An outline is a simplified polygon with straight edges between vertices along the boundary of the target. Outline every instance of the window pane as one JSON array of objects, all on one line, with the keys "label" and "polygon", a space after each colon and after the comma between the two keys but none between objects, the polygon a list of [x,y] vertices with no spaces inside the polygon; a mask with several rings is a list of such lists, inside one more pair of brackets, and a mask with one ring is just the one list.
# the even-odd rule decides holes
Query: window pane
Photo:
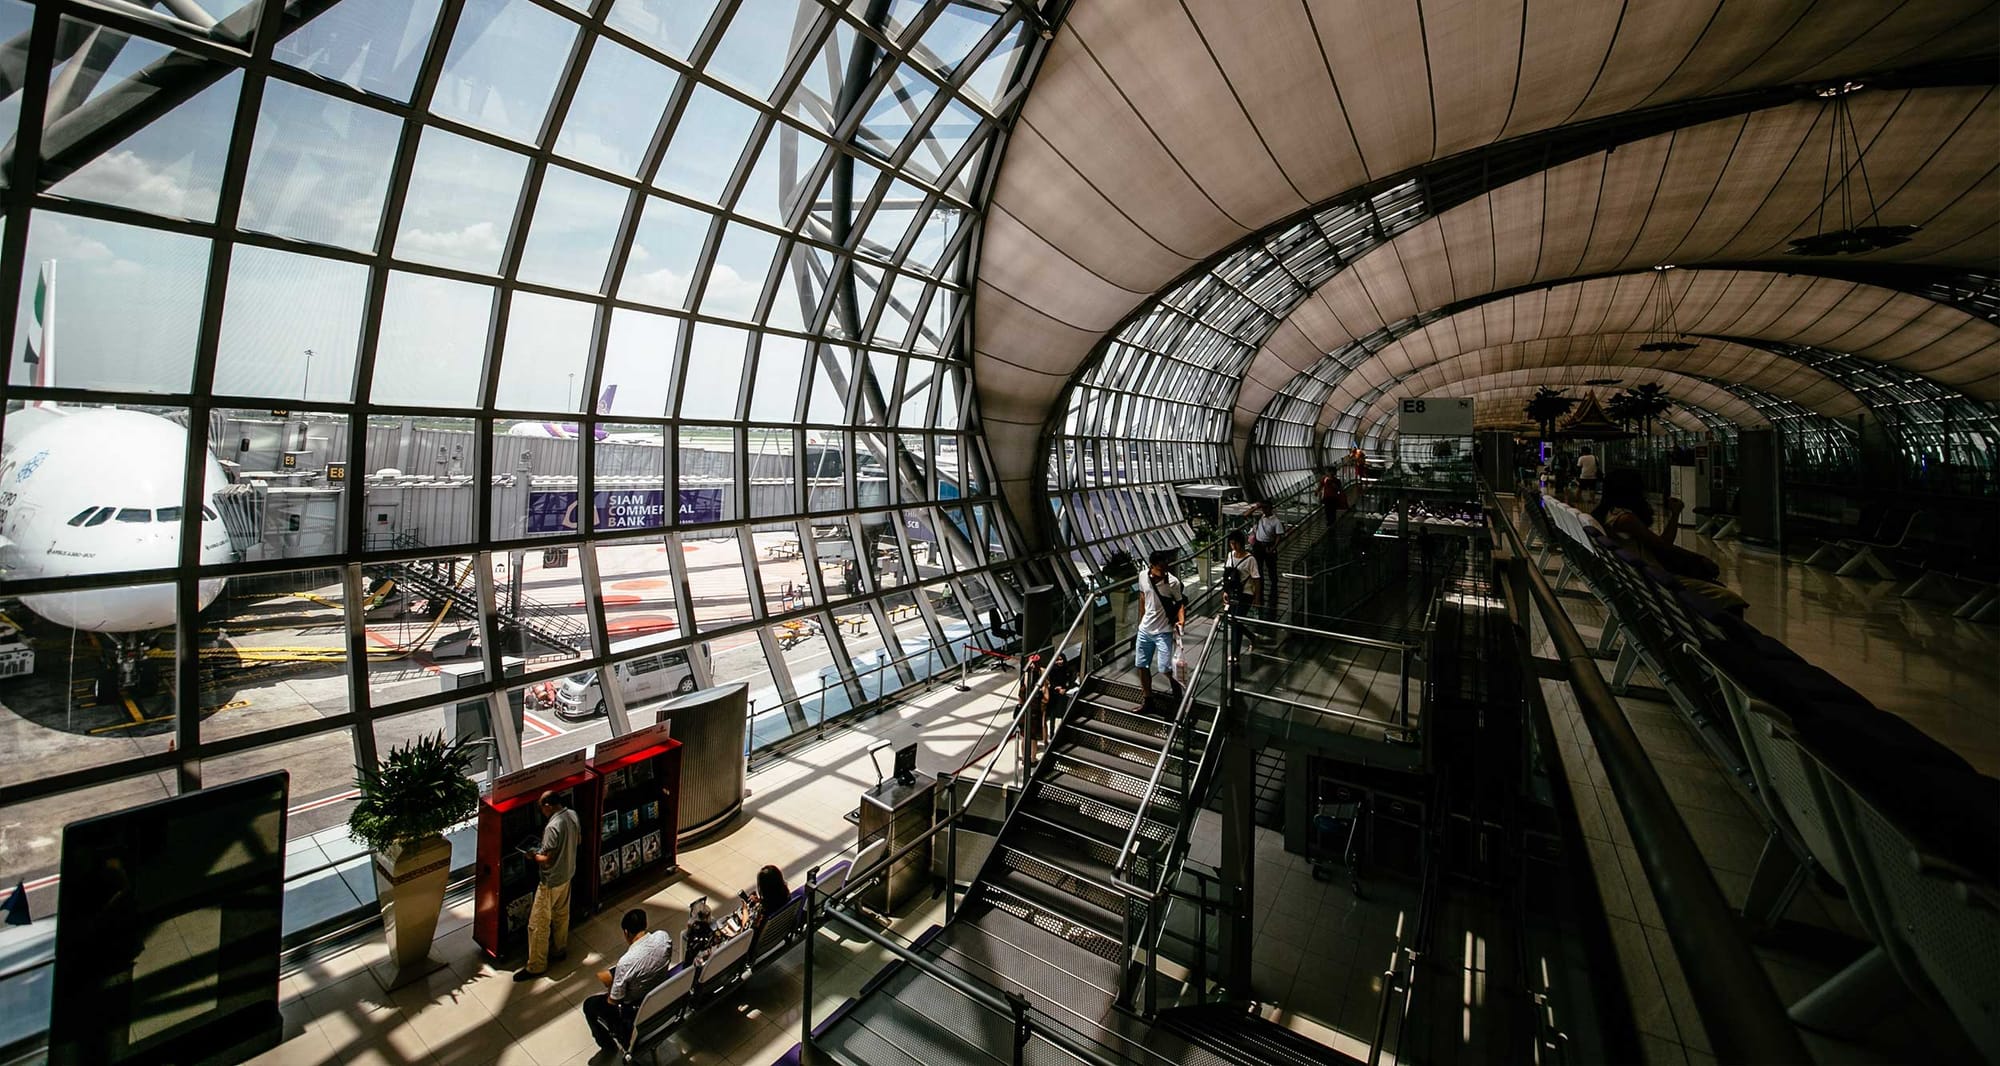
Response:
[{"label": "window pane", "polygon": [[680,622],[676,612],[675,584],[668,552],[674,546],[661,538],[596,545],[595,549],[602,585],[607,632],[614,652],[665,643],[679,636]]},{"label": "window pane", "polygon": [[[366,612],[365,636],[370,646],[378,652],[368,659],[370,701],[376,705],[436,694],[441,688],[457,688],[457,679],[469,672],[476,679],[480,673],[478,656],[470,649],[481,631],[477,617],[451,602],[455,590],[464,590],[469,604],[477,601],[473,556],[449,555],[365,566],[364,573],[372,602]],[[425,669],[412,659],[421,654],[437,665],[438,671]],[[444,725],[443,712],[431,710],[433,733]]]},{"label": "window pane", "polygon": [[[795,431],[788,429],[749,429],[746,436],[748,471],[745,481],[748,491],[751,518],[798,514]],[[769,535],[759,532],[759,557],[793,559],[791,555],[776,556],[766,553]],[[796,533],[793,529],[790,541],[791,550],[797,550]],[[802,569],[796,576],[798,582],[803,583],[804,577]]]},{"label": "window pane", "polygon": [[510,308],[496,403],[497,408],[575,412],[583,409],[581,392],[588,385],[586,361],[595,321],[594,305],[524,292],[516,294]]},{"label": "window pane", "polygon": [[736,213],[774,224],[787,225],[796,217],[798,208],[812,188],[829,150],[823,143],[783,123],[773,123],[756,162],[736,198],[732,210]]},{"label": "window pane", "polygon": [[[60,365],[51,381],[46,376],[51,364],[12,359],[9,380],[14,384],[156,392],[184,392],[189,388],[206,283],[209,242],[200,238],[36,210],[30,224],[26,266],[16,310],[16,336],[39,353],[55,343],[55,324],[61,323]],[[36,306],[45,301],[45,316],[38,316]]]},{"label": "window pane", "polygon": [[575,24],[527,0],[468,0],[460,17],[432,104],[432,111],[519,141],[536,142],[576,30]]},{"label": "window pane", "polygon": [[[88,161],[56,182],[49,191],[57,195],[125,207],[155,214],[206,221],[213,221],[242,75],[233,71],[160,117],[154,119],[111,147],[91,155]],[[50,156],[42,180],[56,177],[77,164],[72,158]]]},{"label": "window pane", "polygon": [[681,326],[680,320],[661,315],[616,308],[612,313],[601,379],[605,387],[616,386],[615,411],[624,415],[658,417],[671,414],[670,404],[677,345]]},{"label": "window pane", "polygon": [[689,282],[713,217],[702,212],[656,197],[648,197],[619,288],[619,298],[676,309],[685,306]]},{"label": "window pane", "polygon": [[571,158],[629,176],[637,176],[665,108],[680,78],[674,71],[607,38],[597,41],[555,143],[556,151]]},{"label": "window pane", "polygon": [[623,31],[665,53],[679,59],[687,58],[715,6],[714,0],[617,0],[606,20],[608,26]]},{"label": "window pane", "polygon": [[805,356],[804,341],[773,335],[765,335],[761,341],[749,418],[754,421],[788,422],[794,420],[799,398],[801,374]]},{"label": "window pane", "polygon": [[[294,491],[265,493],[255,513],[243,552],[245,561],[323,556],[344,552],[346,544],[344,518],[351,472],[334,465],[350,462],[348,419],[344,414],[295,410],[276,416],[269,407],[258,409],[220,409],[211,414],[210,451],[235,463],[246,477],[269,475],[270,480],[288,483]],[[231,507],[234,522],[249,518],[240,508]],[[297,605],[302,610],[319,601],[306,600]],[[242,590],[233,582],[228,588],[232,595]]]},{"label": "window pane", "polygon": [[779,239],[771,234],[740,223],[731,223],[726,228],[701,297],[700,310],[704,313],[748,322],[755,318],[758,303]]},{"label": "window pane", "polygon": [[367,289],[368,268],[316,257],[241,245],[232,253],[213,388],[217,394],[344,402],[352,398],[355,361]]},{"label": "window pane", "polygon": [[[200,723],[202,738],[207,741],[250,734],[339,715],[348,711],[346,625],[342,584],[337,570],[316,570],[231,582],[214,608],[215,648],[222,654],[204,655],[201,667],[204,705],[219,705]],[[293,765],[291,790],[293,803],[346,791],[352,785],[351,750],[347,730],[320,735],[345,757]],[[282,685],[259,684],[256,675],[269,672],[272,662],[283,663]],[[204,785],[219,783],[208,774],[214,763],[204,761]],[[273,597],[272,587],[294,590]],[[308,744],[304,750],[319,750],[320,745]],[[247,776],[279,765],[242,773]]]},{"label": "window pane", "polygon": [[550,166],[545,173],[519,270],[520,280],[593,293],[602,291],[607,265],[628,198],[626,190],[562,167]]},{"label": "window pane", "polygon": [[710,57],[707,69],[719,78],[762,98],[770,95],[793,53],[800,36],[810,32],[820,10],[818,4],[796,0],[744,0],[735,12],[724,35]]},{"label": "window pane", "polygon": [[408,101],[433,32],[441,0],[343,0],[294,31],[277,45],[273,57],[280,62],[399,101]]},{"label": "window pane", "polygon": [[400,405],[464,407],[477,406],[492,313],[492,287],[396,271],[389,277],[370,396],[371,403]]},{"label": "window pane", "polygon": [[716,531],[680,535],[692,598],[692,611],[698,631],[709,632],[748,620],[751,616],[746,574],[735,531]]},{"label": "window pane", "polygon": [[754,111],[709,87],[695,89],[677,125],[654,183],[661,189],[717,204],[728,179],[732,174],[758,116]]},{"label": "window pane", "polygon": [[363,251],[375,248],[385,195],[394,161],[401,123],[391,115],[273,80],[266,84],[238,222],[242,228]]},{"label": "window pane", "polygon": [[698,323],[694,328],[687,374],[680,407],[680,416],[685,419],[731,420],[735,418],[740,389],[745,348],[749,335],[744,330]]},{"label": "window pane", "polygon": [[434,128],[425,130],[409,186],[395,251],[402,258],[485,273],[497,272],[514,217],[527,158]]}]

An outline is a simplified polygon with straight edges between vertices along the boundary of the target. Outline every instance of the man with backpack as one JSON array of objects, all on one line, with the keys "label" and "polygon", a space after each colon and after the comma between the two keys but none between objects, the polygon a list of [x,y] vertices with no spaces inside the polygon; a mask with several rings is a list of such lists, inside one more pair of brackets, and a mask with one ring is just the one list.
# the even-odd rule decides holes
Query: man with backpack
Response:
[{"label": "man with backpack", "polygon": [[1286,530],[1284,524],[1276,515],[1269,502],[1259,505],[1259,516],[1251,530],[1249,538],[1251,554],[1256,558],[1260,573],[1264,578],[1262,599],[1264,608],[1275,613],[1277,568],[1279,543]]},{"label": "man with backpack", "polygon": [[1167,570],[1174,557],[1172,551],[1160,550],[1150,555],[1148,569],[1136,579],[1141,609],[1135,645],[1135,661],[1143,703],[1151,703],[1151,676],[1156,671],[1166,675],[1175,701],[1181,697],[1181,687],[1173,672],[1178,639],[1185,621],[1186,595],[1182,582]]}]

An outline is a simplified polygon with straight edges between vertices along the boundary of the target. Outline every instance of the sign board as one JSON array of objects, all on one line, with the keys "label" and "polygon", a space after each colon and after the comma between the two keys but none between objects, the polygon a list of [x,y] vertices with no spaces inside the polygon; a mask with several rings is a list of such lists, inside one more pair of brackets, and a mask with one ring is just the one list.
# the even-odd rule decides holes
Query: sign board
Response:
[{"label": "sign board", "polygon": [[1403,435],[1471,435],[1474,429],[1474,402],[1472,398],[1428,397],[1403,399],[1400,403],[1399,433]]},{"label": "sign board", "polygon": [[495,797],[507,797],[538,792],[584,770],[587,762],[587,752],[580,750],[553,758],[537,765],[498,778],[492,782],[491,795]]},{"label": "sign board", "polygon": [[[657,489],[641,490],[599,491],[592,494],[595,515],[594,528],[601,531],[664,528],[669,525],[665,513],[665,491]],[[578,527],[578,494],[573,491],[534,491],[529,493],[528,533],[555,533],[575,531]],[[678,522],[683,524],[720,522],[722,515],[722,489],[712,489],[681,489],[678,494]]]},{"label": "sign board", "polygon": [[641,726],[626,734],[599,742],[594,747],[591,758],[595,762],[600,764],[613,762],[635,752],[665,743],[670,738],[671,720],[645,726]]}]

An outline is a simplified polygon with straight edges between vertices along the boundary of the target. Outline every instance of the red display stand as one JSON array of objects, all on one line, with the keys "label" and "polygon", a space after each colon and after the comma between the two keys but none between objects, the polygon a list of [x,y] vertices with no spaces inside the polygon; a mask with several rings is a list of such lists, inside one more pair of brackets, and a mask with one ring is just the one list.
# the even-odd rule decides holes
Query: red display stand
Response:
[{"label": "red display stand", "polygon": [[621,889],[655,885],[659,876],[677,867],[678,796],[680,791],[681,743],[668,737],[669,723],[659,723],[597,744],[587,764],[596,780],[595,803],[585,827],[595,850],[591,882],[599,900]]},{"label": "red display stand", "polygon": [[491,957],[503,957],[525,948],[528,918],[540,872],[536,863],[520,849],[525,844],[539,845],[545,824],[538,808],[539,797],[548,790],[567,791],[581,825],[576,874],[572,881],[571,912],[573,926],[589,913],[596,896],[597,836],[591,812],[600,808],[599,779],[588,767],[585,753],[579,751],[497,779],[490,793],[481,799],[477,819],[474,942]]}]

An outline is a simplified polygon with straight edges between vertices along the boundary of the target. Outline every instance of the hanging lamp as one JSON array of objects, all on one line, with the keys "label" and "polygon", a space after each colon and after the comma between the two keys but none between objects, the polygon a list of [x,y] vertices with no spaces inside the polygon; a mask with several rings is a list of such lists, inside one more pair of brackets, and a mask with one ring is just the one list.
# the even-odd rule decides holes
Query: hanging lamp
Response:
[{"label": "hanging lamp", "polygon": [[[1848,81],[1816,90],[1831,113],[1827,158],[1815,234],[1791,239],[1786,254],[1818,256],[1863,254],[1907,243],[1922,227],[1911,225],[1882,225],[1866,171],[1862,148],[1847,98],[1864,87],[1860,82]],[[1837,207],[1837,217],[1829,220],[1829,204]],[[1827,229],[1829,221],[1838,223],[1837,229]]]}]

